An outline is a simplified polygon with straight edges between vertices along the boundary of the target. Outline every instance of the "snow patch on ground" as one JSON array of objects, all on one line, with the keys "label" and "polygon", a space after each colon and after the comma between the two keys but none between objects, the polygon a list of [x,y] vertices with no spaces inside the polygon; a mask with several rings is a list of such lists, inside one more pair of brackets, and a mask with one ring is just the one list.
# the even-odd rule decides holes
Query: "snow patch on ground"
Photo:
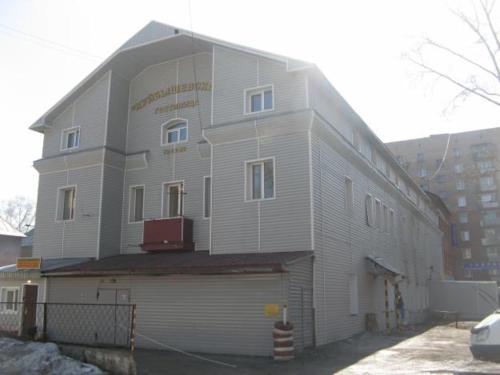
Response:
[{"label": "snow patch on ground", "polygon": [[98,375],[105,374],[100,369],[92,365],[84,363],[62,355],[56,345],[52,343],[26,342],[4,337],[0,337],[0,374],[20,374],[33,375],[38,374],[57,375],[61,374],[82,375]]}]

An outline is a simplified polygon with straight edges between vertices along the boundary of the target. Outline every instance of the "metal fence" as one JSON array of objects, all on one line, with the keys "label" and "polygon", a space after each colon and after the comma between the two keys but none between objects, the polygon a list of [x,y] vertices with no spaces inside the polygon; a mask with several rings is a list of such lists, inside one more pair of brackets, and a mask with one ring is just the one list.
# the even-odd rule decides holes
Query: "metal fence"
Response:
[{"label": "metal fence", "polygon": [[0,302],[0,333],[3,334],[25,338],[49,341],[60,343],[94,346],[125,347],[133,350],[135,315],[135,305],[127,304],[87,304],[65,303],[34,303],[12,302]]}]

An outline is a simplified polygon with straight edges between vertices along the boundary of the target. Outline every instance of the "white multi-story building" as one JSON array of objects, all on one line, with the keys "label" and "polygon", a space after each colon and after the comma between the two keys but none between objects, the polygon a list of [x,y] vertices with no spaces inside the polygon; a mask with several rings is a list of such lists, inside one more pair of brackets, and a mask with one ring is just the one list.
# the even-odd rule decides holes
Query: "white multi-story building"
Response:
[{"label": "white multi-story building", "polygon": [[232,44],[154,22],[142,29],[30,127],[44,135],[43,156],[34,166],[40,172],[34,255],[46,258],[91,258],[95,260],[45,272],[47,289],[43,297],[47,302],[110,303],[130,302],[137,305],[137,346],[154,347],[145,337],[190,351],[267,355],[272,353],[272,327],[284,305],[288,306],[297,348],[325,344],[364,331],[366,314],[374,313],[384,328],[384,278],[389,279],[389,305],[393,311],[394,283],[398,282],[413,319],[427,310],[428,279],[439,277],[442,268],[440,232],[428,198],[394,159],[392,155],[313,64]]}]

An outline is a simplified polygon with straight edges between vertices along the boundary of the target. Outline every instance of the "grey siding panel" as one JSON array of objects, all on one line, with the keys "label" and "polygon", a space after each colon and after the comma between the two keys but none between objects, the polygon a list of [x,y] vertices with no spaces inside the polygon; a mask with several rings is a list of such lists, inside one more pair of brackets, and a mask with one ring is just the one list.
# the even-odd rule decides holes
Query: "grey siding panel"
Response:
[{"label": "grey siding panel", "polygon": [[106,73],[80,97],[65,110],[53,121],[53,125],[44,134],[43,157],[53,156],[61,153],[60,149],[61,145],[61,135],[63,129],[80,126],[80,145],[77,150],[86,149],[104,145],[104,140],[105,128],[107,117],[107,102],[109,83],[109,73]]},{"label": "grey siding panel", "polygon": [[[37,205],[37,228],[34,239],[34,256],[42,256],[47,258],[60,257],[95,257],[97,253],[97,241],[99,206],[102,166],[93,166],[79,169],[41,175],[39,181],[39,197]],[[58,189],[69,185],[76,185],[76,200],[75,217],[73,221],[56,221],[56,213]]]},{"label": "grey siding panel", "polygon": [[[194,239],[197,250],[207,250],[209,246],[209,220],[203,219],[203,176],[210,176],[210,160],[201,156],[198,145],[203,139],[201,132],[202,127],[209,123],[211,103],[211,93],[206,91],[198,91],[199,106],[155,114],[155,108],[190,100],[196,100],[196,93],[192,91],[164,97],[138,111],[130,111],[129,116],[127,144],[127,153],[148,151],[148,168],[125,171],[125,188],[122,209],[122,236],[121,253],[132,253],[141,251],[138,245],[142,243],[143,223],[128,224],[129,187],[133,185],[145,184],[145,219],[161,218],[162,184],[166,182],[183,181],[185,190],[184,203],[184,215],[194,221]],[[206,53],[149,67],[131,81],[130,95],[132,104],[151,93],[173,85],[194,82],[194,70],[195,68],[197,81],[211,81],[211,55]],[[177,147],[186,147],[185,151],[171,152],[174,146],[161,146],[161,124],[176,118],[186,119],[188,123],[188,142],[177,144]]]},{"label": "grey siding panel", "polygon": [[36,225],[37,229],[34,234],[33,249],[33,256],[51,258],[62,256],[62,242],[63,224],[56,221],[57,190],[59,187],[67,185],[67,181],[66,172],[57,172],[59,173],[43,174],[39,176]]},{"label": "grey siding panel", "polygon": [[108,124],[106,144],[112,148],[124,152],[125,148],[127,132],[126,131],[128,111],[129,91],[129,82],[116,74],[112,73],[109,109],[108,118]]},{"label": "grey siding panel", "polygon": [[99,257],[103,257],[120,254],[121,242],[121,211],[123,195],[123,180],[124,172],[120,169],[104,166],[102,199],[100,235],[100,250]]},{"label": "grey siding panel", "polygon": [[[131,289],[131,303],[137,304],[137,323],[136,330],[138,334],[181,349],[194,352],[223,353],[268,356],[272,354],[272,330],[275,317],[264,317],[264,305],[269,303],[286,304],[286,291],[281,276],[274,274],[260,275],[196,276],[182,276],[139,278],[125,278],[117,277],[112,287],[119,289]],[[110,283],[104,283],[99,278],[50,278],[49,302],[78,302],[95,303],[97,287],[110,287]],[[137,347],[163,349],[138,335]]]},{"label": "grey siding panel", "polygon": [[289,272],[289,283],[288,288],[289,318],[294,326],[294,345],[296,350],[300,350],[312,346],[314,337],[313,286],[313,273],[312,258],[308,258],[288,266]]},{"label": "grey siding panel", "polygon": [[[385,327],[384,312],[384,289],[382,277],[374,278],[367,273],[365,256],[370,255],[381,256],[392,265],[403,272],[407,278],[400,285],[411,320],[418,320],[428,307],[428,293],[425,286],[425,273],[429,270],[430,263],[427,254],[435,250],[440,236],[436,229],[420,219],[402,202],[394,188],[387,189],[349,160],[347,155],[342,155],[313,133],[312,143],[314,207],[315,251],[316,256],[314,282],[316,309],[316,327],[317,341],[319,345],[345,338],[363,330],[365,313],[376,313],[380,329]],[[368,192],[395,211],[396,226],[394,236],[366,225],[364,200]],[[353,182],[354,192],[354,208],[352,219],[347,215],[344,206],[344,176],[350,176]],[[350,315],[349,279],[354,273],[358,279],[359,311],[357,315]],[[415,240],[411,242],[402,238],[399,223],[404,215],[411,224]],[[394,290],[392,285],[389,290],[391,315],[391,327],[395,324],[394,311]]]},{"label": "grey siding panel", "polygon": [[213,118],[214,124],[236,121],[244,119],[244,93],[245,89],[272,84],[274,88],[275,106],[275,112],[283,112],[304,109],[306,105],[306,82],[304,73],[290,73],[286,71],[286,64],[256,56],[219,47],[214,47],[214,95]]},{"label": "grey siding panel", "polygon": [[[310,232],[310,213],[309,198],[307,133],[303,132],[258,139],[215,145],[213,151],[213,172],[212,253],[228,253],[261,251],[266,252],[307,250],[311,249]],[[275,157],[276,193],[275,199],[262,201],[245,201],[245,162],[257,159]]]}]

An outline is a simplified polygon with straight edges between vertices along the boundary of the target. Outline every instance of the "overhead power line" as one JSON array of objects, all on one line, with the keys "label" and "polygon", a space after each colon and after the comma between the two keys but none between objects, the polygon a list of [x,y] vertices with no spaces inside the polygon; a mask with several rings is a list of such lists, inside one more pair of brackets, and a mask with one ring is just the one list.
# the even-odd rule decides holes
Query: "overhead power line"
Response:
[{"label": "overhead power line", "polygon": [[67,53],[71,54],[75,56],[93,60],[101,60],[104,58],[90,53],[83,50],[78,49],[47,39],[40,37],[36,35],[24,32],[3,24],[0,24],[0,32],[12,37],[16,37],[45,47],[51,48],[60,52]]}]

